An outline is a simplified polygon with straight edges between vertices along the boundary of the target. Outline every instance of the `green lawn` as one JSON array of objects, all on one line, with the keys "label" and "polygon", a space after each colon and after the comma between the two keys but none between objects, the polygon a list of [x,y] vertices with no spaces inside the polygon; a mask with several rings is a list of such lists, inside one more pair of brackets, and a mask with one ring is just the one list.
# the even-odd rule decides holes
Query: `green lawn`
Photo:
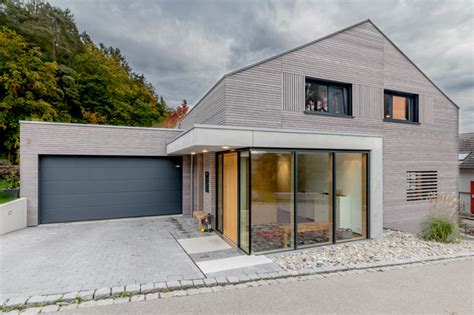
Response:
[{"label": "green lawn", "polygon": [[2,181],[0,181],[0,204],[3,203],[13,200],[17,198],[8,198],[4,195],[3,190],[4,187],[6,187],[6,183]]}]

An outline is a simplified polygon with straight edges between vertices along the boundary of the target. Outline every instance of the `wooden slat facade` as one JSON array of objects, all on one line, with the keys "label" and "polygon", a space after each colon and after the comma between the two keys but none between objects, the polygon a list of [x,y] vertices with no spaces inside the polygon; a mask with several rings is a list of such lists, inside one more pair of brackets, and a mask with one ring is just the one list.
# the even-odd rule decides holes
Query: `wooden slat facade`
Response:
[{"label": "wooden slat facade", "polygon": [[[263,127],[380,135],[384,136],[384,223],[386,227],[414,232],[419,230],[420,224],[428,209],[428,201],[406,201],[406,171],[438,171],[438,193],[458,192],[458,108],[379,31],[371,22],[367,21],[342,32],[224,77],[222,81],[202,100],[200,105],[185,118],[181,127],[188,128],[195,123],[222,124],[234,126]],[[304,80],[305,76],[352,84],[353,118],[304,114]],[[408,124],[383,121],[383,89],[419,94],[419,124]]]}]

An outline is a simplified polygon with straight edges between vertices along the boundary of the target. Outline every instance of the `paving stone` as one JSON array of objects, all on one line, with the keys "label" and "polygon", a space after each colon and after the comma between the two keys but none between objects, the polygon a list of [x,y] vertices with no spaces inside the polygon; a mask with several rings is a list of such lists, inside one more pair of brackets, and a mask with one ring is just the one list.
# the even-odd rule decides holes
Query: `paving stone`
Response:
[{"label": "paving stone", "polygon": [[174,290],[176,291],[172,291],[172,296],[175,297],[179,297],[186,296],[186,294],[187,294],[185,290]]},{"label": "paving stone", "polygon": [[140,293],[140,285],[138,284],[130,284],[132,285],[128,285],[125,287],[125,291],[130,293],[131,294],[136,294]]},{"label": "paving stone", "polygon": [[60,307],[60,311],[65,310],[73,310],[78,308],[78,304],[76,303],[71,303],[73,304],[65,305],[64,305]]},{"label": "paving stone", "polygon": [[193,288],[186,290],[187,291],[187,295],[194,295],[199,294],[199,289],[197,288]]},{"label": "paving stone", "polygon": [[135,295],[131,297],[130,301],[133,302],[144,301],[145,299],[145,295],[141,294],[139,295]]},{"label": "paving stone", "polygon": [[6,303],[8,299],[0,299],[0,306],[2,306]]},{"label": "paving stone", "polygon": [[46,313],[55,312],[59,311],[60,306],[58,305],[49,305],[47,306],[46,306],[41,309],[41,313]]},{"label": "paving stone", "polygon": [[33,297],[29,298],[26,304],[28,306],[32,306],[38,304],[44,303],[45,299],[45,296],[39,295],[35,296],[31,296]]},{"label": "paving stone", "polygon": [[198,290],[199,294],[207,293],[211,293],[212,291],[212,289],[208,287],[202,287],[204,288],[199,288]]},{"label": "paving stone", "polygon": [[12,307],[12,306],[23,305],[25,304],[28,298],[26,297],[19,297],[15,298],[10,298],[5,304],[5,306]]},{"label": "paving stone", "polygon": [[241,289],[242,288],[246,288],[247,286],[247,284],[245,283],[240,283],[236,285],[236,288]]},{"label": "paving stone", "polygon": [[224,290],[230,290],[235,289],[235,285],[232,284],[224,286]]},{"label": "paving stone", "polygon": [[193,281],[191,280],[182,280],[181,282],[180,280],[181,287],[184,288],[192,287],[193,285]]},{"label": "paving stone", "polygon": [[173,297],[173,292],[163,292],[165,293],[160,293],[160,297],[163,298],[168,298]]},{"label": "paving stone", "polygon": [[155,288],[153,283],[145,283],[147,284],[142,284],[141,287],[141,293],[144,294],[151,293],[155,292]]},{"label": "paving stone", "polygon": [[168,281],[167,283],[167,287],[171,290],[173,290],[181,288],[181,285],[179,281]]},{"label": "paving stone", "polygon": [[109,287],[105,287],[96,290],[94,295],[94,299],[98,300],[103,299],[110,297],[111,293],[111,288]]},{"label": "paving stone", "polygon": [[88,290],[84,291],[79,291],[77,295],[83,301],[88,301],[93,299],[94,294],[94,290]]},{"label": "paving stone", "polygon": [[250,277],[246,275],[239,275],[238,278],[239,278],[239,282],[245,282],[250,281]]},{"label": "paving stone", "polygon": [[157,282],[155,283],[154,284],[155,292],[160,291],[167,289],[167,285],[166,282]]},{"label": "paving stone", "polygon": [[192,281],[194,286],[203,286],[204,284],[204,280],[202,279],[197,279],[199,280],[194,280]]},{"label": "paving stone", "polygon": [[71,302],[75,300],[78,294],[78,292],[76,291],[74,292],[70,292],[63,295],[62,300],[66,302]]},{"label": "paving stone", "polygon": [[252,281],[256,280],[260,280],[261,279],[260,275],[256,274],[250,274],[252,275],[248,275],[249,279]]},{"label": "paving stone", "polygon": [[18,310],[12,310],[12,311],[4,313],[1,314],[8,315],[15,315],[20,314],[20,311]]},{"label": "paving stone", "polygon": [[225,289],[221,286],[214,286],[210,289],[214,292],[217,292],[222,291]]},{"label": "paving stone", "polygon": [[97,306],[97,301],[91,300],[84,302],[78,304],[78,308],[84,308]]},{"label": "paving stone", "polygon": [[229,276],[228,278],[227,276],[227,281],[232,284],[240,283],[239,282],[239,278],[235,276]]},{"label": "paving stone", "polygon": [[22,314],[37,314],[41,312],[42,308],[43,307],[30,307],[32,308],[27,308],[20,313]]},{"label": "paving stone", "polygon": [[125,286],[116,286],[111,288],[111,292],[112,296],[120,295],[121,293],[125,291]]},{"label": "paving stone", "polygon": [[114,300],[113,304],[122,304],[130,302],[130,298],[128,297],[124,297],[115,299]]},{"label": "paving stone", "polygon": [[107,298],[109,299],[104,299],[97,301],[97,306],[112,305],[114,301],[112,298]]},{"label": "paving stone", "polygon": [[146,294],[145,297],[146,300],[154,300],[159,299],[159,293],[148,293],[150,294]]},{"label": "paving stone", "polygon": [[44,301],[44,303],[50,304],[62,299],[63,295],[61,294],[57,294],[53,295],[46,295]]},{"label": "paving stone", "polygon": [[227,278],[225,277],[217,277],[216,280],[219,285],[227,284],[228,282]]},{"label": "paving stone", "polygon": [[207,278],[203,280],[206,285],[209,286],[217,285],[217,282],[215,278]]}]

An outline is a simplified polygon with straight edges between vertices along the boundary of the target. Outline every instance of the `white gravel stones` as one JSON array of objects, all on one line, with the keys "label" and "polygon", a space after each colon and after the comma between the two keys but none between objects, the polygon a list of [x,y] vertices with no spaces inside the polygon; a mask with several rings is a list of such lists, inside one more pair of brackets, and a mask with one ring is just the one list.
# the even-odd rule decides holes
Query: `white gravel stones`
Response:
[{"label": "white gravel stones", "polygon": [[449,244],[425,241],[413,234],[396,231],[388,230],[384,232],[384,238],[380,240],[368,240],[334,245],[330,245],[308,249],[293,253],[277,254],[272,257],[273,261],[281,266],[284,270],[294,270],[309,269],[322,271],[326,268],[363,266],[364,264],[368,267],[374,264],[384,262],[388,263],[399,262],[403,263],[441,256],[446,256],[455,255],[463,253],[470,253],[474,254],[474,242],[470,241],[463,241],[459,243]]}]

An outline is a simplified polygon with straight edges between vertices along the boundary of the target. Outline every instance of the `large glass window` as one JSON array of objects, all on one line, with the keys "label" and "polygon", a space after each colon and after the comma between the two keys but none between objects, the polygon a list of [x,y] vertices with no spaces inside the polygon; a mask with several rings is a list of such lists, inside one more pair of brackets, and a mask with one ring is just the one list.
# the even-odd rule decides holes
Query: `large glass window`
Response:
[{"label": "large glass window", "polygon": [[418,122],[418,114],[417,95],[410,94],[398,92],[389,91],[385,91],[384,96],[384,116],[386,120],[393,120],[414,122]]},{"label": "large glass window", "polygon": [[324,113],[340,115],[352,115],[351,108],[351,85],[345,84],[333,83],[306,78],[305,87],[305,111],[311,113]]},{"label": "large glass window", "polygon": [[358,239],[362,239],[367,237],[367,178],[367,154],[363,153],[336,153],[336,242]]},{"label": "large glass window", "polygon": [[294,248],[294,165],[293,152],[277,151],[251,151],[251,251],[254,253]]},{"label": "large glass window", "polygon": [[332,243],[333,238],[332,233],[332,216],[332,153],[322,152],[297,152],[297,246],[301,247],[319,244]]},{"label": "large glass window", "polygon": [[241,151],[240,154],[240,220],[240,248],[246,252],[250,254],[250,228],[249,224],[250,216],[250,209],[249,186],[249,178],[250,172],[249,168],[250,164],[249,151]]}]

